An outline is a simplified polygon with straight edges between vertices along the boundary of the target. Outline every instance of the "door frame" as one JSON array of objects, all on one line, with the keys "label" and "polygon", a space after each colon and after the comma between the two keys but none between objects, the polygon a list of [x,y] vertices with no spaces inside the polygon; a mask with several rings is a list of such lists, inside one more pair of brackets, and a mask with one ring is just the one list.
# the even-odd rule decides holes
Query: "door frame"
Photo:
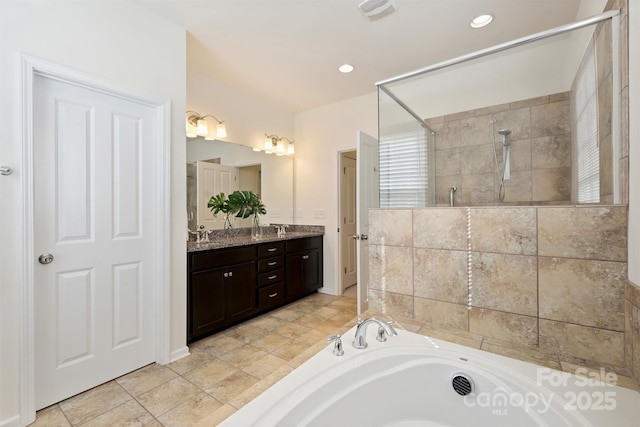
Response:
[{"label": "door frame", "polygon": [[92,76],[25,54],[21,54],[21,90],[22,144],[21,205],[23,215],[20,219],[22,235],[22,251],[20,263],[21,278],[19,300],[19,385],[20,418],[23,426],[35,420],[35,366],[34,257],[34,195],[33,138],[33,83],[36,75],[84,88],[96,92],[121,98],[153,108],[156,113],[155,130],[156,136],[154,168],[158,177],[154,191],[156,203],[152,208],[156,214],[155,235],[157,240],[154,257],[157,264],[158,284],[154,300],[156,315],[156,340],[155,356],[157,364],[167,364],[170,360],[170,285],[169,278],[170,240],[170,201],[168,196],[170,185],[170,119],[171,105],[170,101],[158,101],[134,94],[129,90],[118,87],[109,82],[100,80]]},{"label": "door frame", "polygon": [[[344,232],[343,225],[341,221],[343,208],[342,203],[343,178],[342,169],[342,159],[345,154],[353,152],[358,157],[357,146],[352,149],[345,149],[337,151],[338,157],[338,207],[337,211],[338,225],[337,229],[339,230],[338,235],[338,259],[339,263],[338,274],[338,295],[342,295],[345,290],[343,280],[342,270],[344,267],[343,261],[345,255],[342,249],[342,238]],[[356,287],[358,284],[356,280]]]}]

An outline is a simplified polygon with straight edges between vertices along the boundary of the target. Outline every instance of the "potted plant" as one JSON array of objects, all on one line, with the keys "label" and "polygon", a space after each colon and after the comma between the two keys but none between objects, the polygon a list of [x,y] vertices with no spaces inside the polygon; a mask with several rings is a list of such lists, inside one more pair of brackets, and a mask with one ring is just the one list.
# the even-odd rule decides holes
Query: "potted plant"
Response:
[{"label": "potted plant", "polygon": [[227,203],[231,212],[235,212],[235,216],[239,218],[247,218],[253,215],[252,230],[252,237],[257,238],[261,237],[262,233],[260,226],[259,216],[266,214],[266,207],[255,192],[244,190],[237,190],[230,194]]},{"label": "potted plant", "polygon": [[233,227],[231,221],[231,217],[235,212],[232,206],[230,206],[229,201],[225,196],[226,195],[222,192],[217,195],[212,196],[208,202],[207,206],[213,213],[216,218],[219,213],[223,213],[225,215],[224,224],[224,229],[229,229]]}]

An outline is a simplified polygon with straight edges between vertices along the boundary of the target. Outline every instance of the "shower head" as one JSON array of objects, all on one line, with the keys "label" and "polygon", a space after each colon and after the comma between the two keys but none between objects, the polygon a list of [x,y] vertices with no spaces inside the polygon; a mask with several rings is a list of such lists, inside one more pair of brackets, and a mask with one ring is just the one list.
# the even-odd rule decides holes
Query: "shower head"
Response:
[{"label": "shower head", "polygon": [[511,132],[510,130],[500,129],[499,131],[498,129],[498,134],[502,135],[503,136],[507,136],[511,134]]}]

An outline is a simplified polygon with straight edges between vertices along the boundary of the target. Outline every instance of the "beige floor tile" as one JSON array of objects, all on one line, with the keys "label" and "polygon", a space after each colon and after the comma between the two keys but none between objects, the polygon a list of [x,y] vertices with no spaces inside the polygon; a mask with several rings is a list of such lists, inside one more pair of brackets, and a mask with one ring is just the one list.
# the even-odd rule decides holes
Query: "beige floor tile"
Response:
[{"label": "beige floor tile", "polygon": [[296,323],[306,327],[313,328],[324,321],[325,321],[325,319],[321,317],[308,314],[305,314],[296,320]]},{"label": "beige floor tile", "polygon": [[325,342],[318,342],[299,353],[288,361],[288,365],[296,368],[323,349],[329,345]]},{"label": "beige floor tile", "polygon": [[178,376],[178,374],[169,368],[154,363],[138,370],[132,372],[124,376],[117,379],[116,382],[130,394],[133,396],[137,396],[171,380]]},{"label": "beige floor tile", "polygon": [[338,315],[342,312],[341,311],[337,309],[329,307],[324,306],[315,310],[312,314],[321,317],[325,319],[333,319]]},{"label": "beige floor tile", "polygon": [[274,332],[286,337],[294,339],[308,332],[310,328],[304,326],[296,323],[289,323],[276,329]]},{"label": "beige floor tile", "polygon": [[268,354],[263,357],[259,359],[254,363],[242,369],[245,372],[259,379],[262,379],[266,377],[271,373],[280,367],[286,364],[287,361],[271,354]]},{"label": "beige floor tile", "polygon": [[130,400],[117,407],[90,420],[80,425],[84,427],[125,426],[131,426],[138,425],[142,426],[152,422],[154,419],[152,415],[142,407],[139,403],[134,400]]},{"label": "beige floor tile", "polygon": [[252,346],[261,350],[269,353],[274,351],[292,342],[291,338],[284,337],[278,334],[274,333],[269,334],[264,336],[251,343]]},{"label": "beige floor tile", "polygon": [[332,308],[338,309],[342,311],[353,311],[353,315],[357,314],[356,313],[357,307],[357,300],[354,298],[343,298],[345,297],[334,300],[325,306]]},{"label": "beige floor tile", "polygon": [[296,341],[304,343],[311,345],[315,344],[318,342],[326,342],[326,338],[330,336],[326,332],[315,329],[313,329],[303,334],[296,338]]},{"label": "beige floor tile", "polygon": [[270,315],[263,315],[258,318],[253,320],[253,325],[259,327],[268,331],[273,331],[279,327],[289,323],[286,321]]},{"label": "beige floor tile", "polygon": [[259,379],[248,374],[242,371],[235,371],[232,375],[217,383],[212,387],[206,391],[210,395],[223,403],[227,403],[257,383]]},{"label": "beige floor tile", "polygon": [[199,348],[190,348],[190,355],[182,358],[174,362],[167,364],[166,366],[178,374],[182,375],[189,371],[198,367],[210,361],[215,357],[211,354],[203,349]]},{"label": "beige floor tile", "polygon": [[316,326],[314,329],[325,332],[329,335],[333,335],[338,333],[342,334],[351,327],[346,327],[346,323],[342,321],[329,319],[324,321]]},{"label": "beige floor tile", "polygon": [[154,416],[157,417],[169,411],[188,399],[202,392],[203,391],[182,377],[178,377],[147,392],[137,397],[138,402]]},{"label": "beige floor tile", "polygon": [[57,404],[48,407],[41,410],[36,413],[36,421],[28,426],[30,427],[70,427],[71,425],[58,405]]},{"label": "beige floor tile", "polygon": [[230,351],[232,351],[245,345],[244,343],[233,337],[224,335],[217,335],[213,338],[207,339],[207,341],[196,348],[206,351],[214,356],[218,357]]},{"label": "beige floor tile", "polygon": [[179,427],[190,426],[195,424],[209,415],[224,405],[221,402],[205,393],[200,393],[188,399],[173,409],[158,418],[164,427]]},{"label": "beige floor tile", "polygon": [[265,356],[267,353],[255,347],[247,345],[246,346],[239,348],[220,356],[220,359],[228,363],[236,368],[241,369],[251,365],[261,358]]},{"label": "beige floor tile", "polygon": [[268,332],[264,329],[256,326],[240,324],[240,325],[230,329],[227,334],[230,337],[232,337],[244,344],[247,344],[265,335]]},{"label": "beige floor tile", "polygon": [[218,382],[223,380],[238,370],[226,362],[217,358],[205,364],[186,373],[183,377],[193,384],[205,391],[209,389]]},{"label": "beige floor tile", "polygon": [[234,408],[239,409],[251,401],[281,379],[293,371],[293,367],[284,364],[272,372],[267,376],[234,398],[230,400],[229,404],[233,406]]},{"label": "beige floor tile", "polygon": [[236,409],[229,405],[224,405],[212,413],[195,424],[193,427],[209,427],[216,426],[234,413]]},{"label": "beige floor tile", "polygon": [[296,310],[288,307],[284,307],[275,311],[271,315],[274,317],[288,322],[292,322],[302,316],[303,314]]},{"label": "beige floor tile", "polygon": [[59,403],[60,408],[71,424],[74,425],[80,424],[96,417],[118,406],[132,398],[121,386],[114,381],[111,381]]},{"label": "beige floor tile", "polygon": [[289,361],[297,356],[309,348],[308,344],[303,343],[296,341],[294,341],[289,344],[274,351],[272,354],[285,360]]}]

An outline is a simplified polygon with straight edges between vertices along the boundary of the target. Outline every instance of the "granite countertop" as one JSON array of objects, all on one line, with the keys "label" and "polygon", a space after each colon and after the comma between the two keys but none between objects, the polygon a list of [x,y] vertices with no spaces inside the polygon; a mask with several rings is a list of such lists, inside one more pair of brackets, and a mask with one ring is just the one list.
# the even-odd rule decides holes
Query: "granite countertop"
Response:
[{"label": "granite countertop", "polygon": [[252,238],[250,234],[250,228],[245,228],[226,230],[216,230],[212,231],[209,242],[198,243],[195,241],[187,241],[187,252],[194,252],[208,250],[234,247],[273,242],[290,240],[300,238],[319,236],[324,235],[324,226],[311,226],[293,225],[289,226],[285,234],[279,237],[276,233],[270,230],[266,234],[263,230],[263,237],[256,239]]}]

